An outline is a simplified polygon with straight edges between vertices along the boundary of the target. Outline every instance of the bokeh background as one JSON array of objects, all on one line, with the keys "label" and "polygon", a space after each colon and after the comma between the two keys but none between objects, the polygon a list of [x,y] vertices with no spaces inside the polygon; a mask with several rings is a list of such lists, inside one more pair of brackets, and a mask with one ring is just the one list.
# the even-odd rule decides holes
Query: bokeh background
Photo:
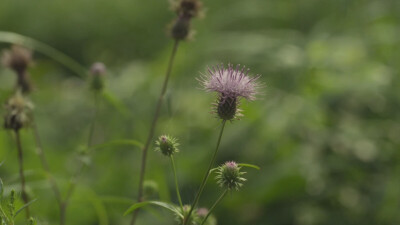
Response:
[{"label": "bokeh background", "polygon": [[[253,74],[261,74],[266,87],[256,102],[243,102],[244,118],[227,125],[217,162],[229,160],[260,165],[261,171],[246,169],[248,180],[242,190],[228,195],[214,213],[220,225],[234,225],[393,224],[400,224],[400,79],[399,75],[400,65],[400,0],[222,0],[216,1],[204,0],[205,18],[193,20],[196,33],[193,39],[180,45],[156,136],[166,133],[179,137],[181,145],[176,161],[183,199],[187,204],[192,201],[216,142],[220,124],[209,111],[215,96],[200,90],[196,77],[210,65],[229,62],[248,66]],[[14,32],[36,39],[61,51],[88,68],[94,61],[103,61],[107,66],[106,90],[94,136],[97,144],[123,139],[145,140],[173,43],[167,36],[166,27],[175,16],[166,0],[68,0],[0,0],[0,30]],[[87,81],[45,55],[35,52],[35,64],[29,69],[36,88],[31,98],[35,105],[35,116],[51,168],[64,192],[70,176],[77,170],[79,150],[85,145],[93,112],[93,97],[88,89]],[[95,151],[90,166],[83,173],[68,210],[68,224],[127,224],[130,217],[122,215],[136,197],[141,150],[132,146],[109,146]],[[39,199],[32,206],[33,214],[41,224],[58,224],[58,210],[37,156],[31,130],[22,132],[26,158],[25,165],[30,193]],[[177,202],[169,160],[150,150],[146,186],[147,198]],[[15,145],[11,134],[2,128],[0,134],[0,175],[5,185],[5,194],[19,187],[18,170]],[[176,224],[173,216],[163,209],[149,208],[141,213],[137,224]],[[0,67],[0,99],[3,103],[10,95],[16,77],[11,70]],[[199,204],[208,208],[221,192],[219,188],[211,178]],[[1,49],[9,48],[9,43],[0,43]]]}]

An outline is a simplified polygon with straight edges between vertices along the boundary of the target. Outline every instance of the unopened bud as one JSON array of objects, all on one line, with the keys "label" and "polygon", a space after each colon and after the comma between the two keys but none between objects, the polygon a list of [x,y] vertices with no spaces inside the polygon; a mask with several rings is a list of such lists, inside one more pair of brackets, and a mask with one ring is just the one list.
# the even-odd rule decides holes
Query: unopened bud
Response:
[{"label": "unopened bud", "polygon": [[167,135],[161,135],[157,141],[156,142],[156,146],[155,150],[160,152],[164,155],[166,156],[170,156],[179,151],[178,149],[179,143],[177,143],[177,139],[173,137],[171,137]]},{"label": "unopened bud", "polygon": [[236,164],[238,163],[231,161],[229,161],[218,167],[217,173],[218,175],[216,176],[217,182],[222,188],[225,188],[229,190],[234,190],[232,189],[238,190],[243,185],[242,181],[243,182],[247,180],[241,176],[246,173],[244,172],[240,172],[241,167]]},{"label": "unopened bud", "polygon": [[100,62],[97,62],[93,64],[90,71],[90,85],[91,89],[95,91],[99,91],[103,90],[104,86],[104,76],[106,73],[106,68],[104,64]]}]

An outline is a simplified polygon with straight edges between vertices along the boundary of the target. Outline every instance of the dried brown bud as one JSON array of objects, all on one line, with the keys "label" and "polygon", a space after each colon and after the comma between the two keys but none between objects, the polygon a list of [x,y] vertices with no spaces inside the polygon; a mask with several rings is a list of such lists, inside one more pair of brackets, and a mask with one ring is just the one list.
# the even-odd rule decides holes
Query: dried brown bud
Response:
[{"label": "dried brown bud", "polygon": [[31,121],[31,115],[33,108],[33,104],[27,99],[18,91],[15,95],[11,97],[5,105],[4,127],[7,129],[18,130],[22,128],[28,126]]},{"label": "dried brown bud", "polygon": [[173,22],[171,29],[171,35],[174,39],[179,40],[183,40],[187,39],[190,33],[190,17],[180,16]]},{"label": "dried brown bud", "polygon": [[18,73],[22,71],[25,71],[31,62],[32,60],[32,52],[29,50],[20,46],[15,45],[11,47],[11,49],[3,51],[2,60],[1,60],[3,65],[10,68],[14,70]]},{"label": "dried brown bud", "polygon": [[180,16],[183,16],[191,18],[199,16],[201,13],[202,6],[202,2],[199,0],[181,0],[173,2],[173,8],[176,13]]},{"label": "dried brown bud", "polygon": [[27,71],[28,66],[32,63],[32,52],[29,50],[20,46],[16,46],[14,45],[8,50],[3,51],[1,59],[3,65],[10,68],[10,69],[14,70],[17,75],[17,89],[20,89],[24,93],[28,93],[32,90],[32,86],[29,75]]}]

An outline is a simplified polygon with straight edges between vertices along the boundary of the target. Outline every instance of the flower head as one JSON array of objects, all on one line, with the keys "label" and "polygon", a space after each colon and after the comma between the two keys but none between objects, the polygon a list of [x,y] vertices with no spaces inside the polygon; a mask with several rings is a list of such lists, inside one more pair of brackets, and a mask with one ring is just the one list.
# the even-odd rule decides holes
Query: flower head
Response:
[{"label": "flower head", "polygon": [[[190,205],[183,205],[183,208],[181,209],[179,209],[179,211],[183,216],[183,218],[182,218],[178,216],[177,215],[177,219],[179,223],[183,223],[184,217],[185,219],[188,215],[191,207]],[[198,217],[197,213],[192,213],[188,221],[187,220],[187,224],[192,225],[199,225],[201,221],[200,220],[199,215]]]},{"label": "flower head", "polygon": [[31,115],[33,108],[33,104],[27,99],[19,92],[17,92],[14,96],[9,99],[5,106],[5,110],[6,112],[4,118],[4,127],[7,129],[18,130],[30,124],[31,119]]},{"label": "flower head", "polygon": [[252,77],[248,76],[249,69],[246,69],[244,65],[242,68],[239,64],[235,67],[230,63],[226,69],[222,64],[208,69],[208,74],[203,74],[199,80],[204,89],[209,92],[218,92],[218,98],[215,110],[220,118],[224,120],[231,120],[240,115],[240,110],[237,109],[240,98],[244,98],[248,100],[255,100],[258,90],[261,86],[259,82],[257,81],[260,76]]},{"label": "flower head", "polygon": [[160,152],[164,155],[166,156],[170,156],[179,151],[178,147],[179,145],[179,143],[177,143],[177,139],[173,137],[166,135],[161,135],[156,142],[156,146],[155,150]]},{"label": "flower head", "polygon": [[229,161],[218,167],[217,172],[218,175],[216,177],[217,181],[220,186],[229,190],[236,189],[234,190],[239,190],[239,188],[243,185],[242,181],[243,182],[247,180],[241,176],[246,173],[244,172],[240,172],[241,167],[235,162],[233,161]]}]

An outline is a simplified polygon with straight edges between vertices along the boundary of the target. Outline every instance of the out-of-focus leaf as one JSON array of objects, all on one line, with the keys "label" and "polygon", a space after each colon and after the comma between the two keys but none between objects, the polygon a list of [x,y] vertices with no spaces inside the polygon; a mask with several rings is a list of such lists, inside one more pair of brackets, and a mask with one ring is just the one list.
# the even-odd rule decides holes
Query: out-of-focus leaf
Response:
[{"label": "out-of-focus leaf", "polygon": [[4,191],[3,186],[3,182],[1,178],[0,179],[0,202],[2,200]]},{"label": "out-of-focus leaf", "polygon": [[107,102],[111,105],[120,113],[125,116],[128,115],[129,115],[129,111],[122,102],[115,97],[110,93],[106,91],[105,90],[102,94],[102,95],[106,102]]},{"label": "out-of-focus leaf", "polygon": [[87,195],[86,196],[88,200],[89,201],[90,201],[93,206],[95,210],[99,221],[97,222],[101,225],[108,225],[109,223],[108,214],[106,209],[101,198],[92,190],[90,188],[86,187],[85,190]]},{"label": "out-of-focus leaf", "polygon": [[51,58],[64,66],[73,72],[78,76],[83,78],[87,76],[87,71],[85,67],[81,65],[73,59],[63,53],[52,47],[44,43],[38,41],[29,37],[24,36],[19,34],[10,32],[0,31],[0,42],[4,42],[9,43],[21,45],[30,48],[47,56]]},{"label": "out-of-focus leaf", "polygon": [[133,205],[125,211],[124,216],[125,216],[142,207],[149,205],[154,205],[162,207],[167,209],[173,212],[180,217],[183,218],[183,216],[176,206],[173,205],[168,203],[156,201],[145,201],[147,202],[143,202],[137,203]]},{"label": "out-of-focus leaf", "polygon": [[36,201],[38,199],[35,199],[27,203],[17,210],[14,216],[14,218],[23,210],[30,205]]}]

